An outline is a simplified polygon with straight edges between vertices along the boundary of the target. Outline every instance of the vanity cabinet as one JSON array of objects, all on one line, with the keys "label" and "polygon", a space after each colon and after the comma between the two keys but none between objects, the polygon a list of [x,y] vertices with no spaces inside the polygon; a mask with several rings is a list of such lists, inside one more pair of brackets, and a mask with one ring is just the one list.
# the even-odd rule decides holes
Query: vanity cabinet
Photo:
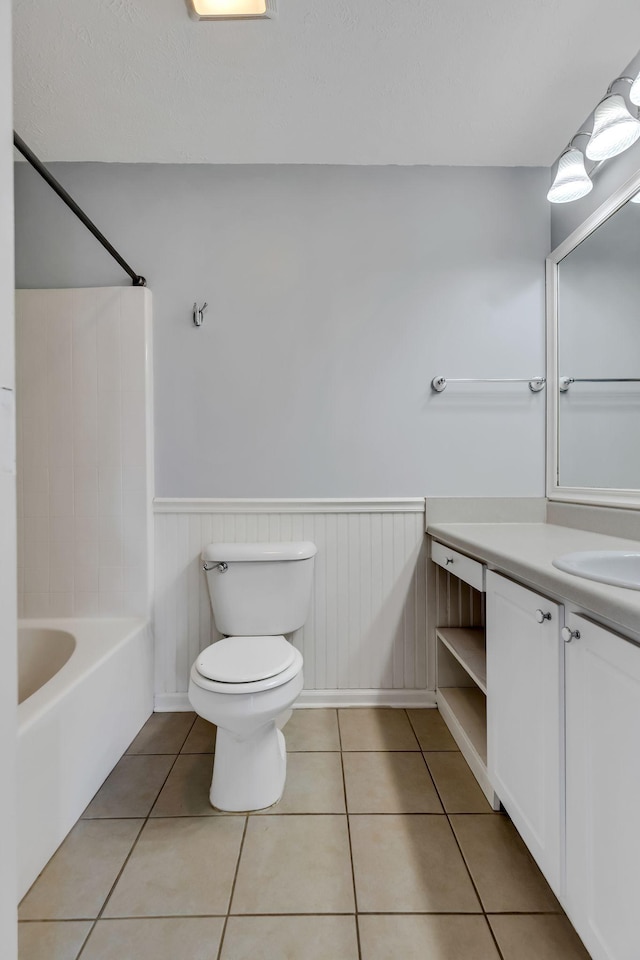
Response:
[{"label": "vanity cabinet", "polygon": [[[476,555],[467,556],[433,541],[434,576],[438,707],[462,748],[475,727],[458,702],[477,702],[480,734],[465,755],[488,797],[499,798],[568,915],[593,960],[640,960],[640,640],[640,594],[581,582],[578,598],[562,573],[555,574],[552,558],[584,547],[585,533],[543,525],[436,525],[432,533],[462,544]],[[587,541],[605,549],[618,547],[615,541],[589,533]],[[633,640],[616,633],[611,622],[626,623]],[[538,592],[543,583],[556,597],[555,602]],[[457,576],[474,586],[456,586]],[[464,591],[472,590],[473,605]],[[495,563],[500,572],[486,568]]]},{"label": "vanity cabinet", "polygon": [[485,590],[486,567],[482,563],[436,541],[432,541],[431,556],[434,562],[481,593]]},{"label": "vanity cabinet", "polygon": [[566,909],[594,960],[637,960],[640,956],[640,648],[584,617],[573,614],[567,620],[565,651],[566,693]]},{"label": "vanity cabinet", "polygon": [[563,665],[564,645],[560,636],[563,619],[563,606],[489,570],[486,576],[487,723],[487,753],[489,778],[501,801],[556,894],[561,893],[563,834],[563,734],[564,730]]}]

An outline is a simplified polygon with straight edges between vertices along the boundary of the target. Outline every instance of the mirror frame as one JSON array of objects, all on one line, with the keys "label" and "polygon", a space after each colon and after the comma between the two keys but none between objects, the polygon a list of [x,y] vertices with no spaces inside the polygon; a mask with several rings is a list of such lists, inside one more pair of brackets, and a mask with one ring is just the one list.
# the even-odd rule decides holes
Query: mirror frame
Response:
[{"label": "mirror frame", "polygon": [[640,188],[640,170],[606,200],[547,257],[545,262],[546,276],[547,401],[546,497],[550,500],[584,504],[613,506],[640,509],[640,489],[627,489],[561,486],[558,482],[559,475],[558,332],[558,268],[561,261],[625,204]]}]

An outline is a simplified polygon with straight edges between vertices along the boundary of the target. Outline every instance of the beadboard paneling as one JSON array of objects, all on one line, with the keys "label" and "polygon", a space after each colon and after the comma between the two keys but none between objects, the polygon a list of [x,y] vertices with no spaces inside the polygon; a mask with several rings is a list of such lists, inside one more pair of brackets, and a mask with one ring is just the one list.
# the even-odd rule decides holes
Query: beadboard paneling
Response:
[{"label": "beadboard paneling", "polygon": [[485,620],[485,595],[472,587],[452,573],[435,564],[436,588],[437,592],[436,619],[437,626],[458,627],[484,626]]},{"label": "beadboard paneling", "polygon": [[292,638],[303,654],[306,691],[389,691],[389,701],[400,702],[391,692],[408,690],[427,691],[433,684],[427,668],[424,509],[424,500],[398,501],[398,512],[392,512],[391,501],[380,502],[354,501],[350,512],[341,500],[334,513],[321,501],[300,501],[272,501],[252,501],[246,513],[242,501],[211,501],[210,513],[202,511],[202,501],[196,501],[191,514],[182,500],[178,513],[167,512],[166,502],[159,504],[155,517],[156,584],[155,619],[157,705],[179,705],[180,695],[186,693],[190,666],[200,650],[217,637],[212,622],[207,586],[199,557],[202,547],[213,541],[311,540],[318,545],[311,608],[306,625]]}]

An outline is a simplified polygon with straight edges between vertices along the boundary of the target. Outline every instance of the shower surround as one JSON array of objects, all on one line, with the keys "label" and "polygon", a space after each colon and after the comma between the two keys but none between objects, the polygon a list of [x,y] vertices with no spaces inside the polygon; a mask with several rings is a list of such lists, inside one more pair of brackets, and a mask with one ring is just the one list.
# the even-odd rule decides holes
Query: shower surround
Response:
[{"label": "shower surround", "polygon": [[[151,294],[140,288],[88,288],[65,290],[20,290],[16,296],[18,555],[19,614],[42,642],[34,654],[44,684],[20,704],[18,740],[18,848],[20,896],[26,891],[153,709],[153,642],[151,632],[153,452],[152,443]],[[61,632],[76,639],[72,654],[60,669],[55,640]],[[29,645],[20,660],[29,662]],[[40,660],[51,657],[48,668]]]},{"label": "shower surround", "polygon": [[18,517],[18,573],[19,615],[23,617],[80,617],[149,616],[151,593],[153,462],[151,321],[151,293],[143,288],[104,288],[21,290],[16,294]]}]

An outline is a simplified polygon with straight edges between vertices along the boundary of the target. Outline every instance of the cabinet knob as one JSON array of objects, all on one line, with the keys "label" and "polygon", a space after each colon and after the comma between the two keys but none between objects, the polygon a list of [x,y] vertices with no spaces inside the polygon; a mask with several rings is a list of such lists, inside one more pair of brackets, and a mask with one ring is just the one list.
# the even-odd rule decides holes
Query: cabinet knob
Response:
[{"label": "cabinet knob", "polygon": [[536,609],[535,615],[536,621],[540,624],[544,623],[544,621],[553,619],[550,612],[543,612],[542,609]]},{"label": "cabinet knob", "polygon": [[566,626],[561,629],[561,636],[565,643],[569,643],[574,639],[580,639],[580,631],[578,630],[573,631],[568,627]]},{"label": "cabinet knob", "polygon": [[446,565],[453,564],[454,562],[454,558],[452,557],[446,557]]}]

